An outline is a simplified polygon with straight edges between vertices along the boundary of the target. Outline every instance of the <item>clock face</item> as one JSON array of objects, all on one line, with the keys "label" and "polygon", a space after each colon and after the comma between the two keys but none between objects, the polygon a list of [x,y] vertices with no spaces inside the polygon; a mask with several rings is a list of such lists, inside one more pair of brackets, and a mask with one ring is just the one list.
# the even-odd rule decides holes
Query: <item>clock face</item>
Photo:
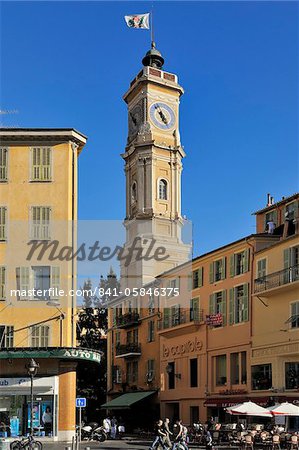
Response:
[{"label": "clock face", "polygon": [[142,122],[142,109],[140,105],[136,105],[132,110],[129,110],[129,134],[133,134],[137,132]]},{"label": "clock face", "polygon": [[149,114],[150,112],[150,117],[154,125],[163,130],[168,130],[174,127],[175,123],[175,115],[173,110],[168,104],[160,102],[156,102],[152,104],[151,103]]}]

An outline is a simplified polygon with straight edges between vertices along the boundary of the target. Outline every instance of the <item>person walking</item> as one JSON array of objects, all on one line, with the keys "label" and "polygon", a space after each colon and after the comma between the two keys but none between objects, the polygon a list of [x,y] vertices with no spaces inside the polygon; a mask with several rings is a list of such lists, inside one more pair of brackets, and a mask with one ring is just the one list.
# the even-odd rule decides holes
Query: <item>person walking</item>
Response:
[{"label": "person walking", "polygon": [[175,425],[176,433],[175,431],[176,434],[173,445],[172,450],[181,449],[188,450],[188,446],[186,441],[187,437],[187,428],[183,425],[181,420],[177,420]]},{"label": "person walking", "polygon": [[155,426],[155,437],[153,442],[149,450],[153,450],[157,449],[157,447],[161,446],[163,450],[168,450],[168,446],[164,443],[164,440],[166,436],[166,434],[163,429],[163,422],[160,418],[160,420],[158,420]]},{"label": "person walking", "polygon": [[169,418],[165,418],[163,425],[163,430],[166,434],[164,441],[168,446],[170,449],[172,446],[170,436],[171,436],[174,434],[170,431],[169,426],[170,420]]},{"label": "person walking", "polygon": [[115,416],[113,416],[111,420],[111,437],[112,439],[116,439],[117,430],[117,426],[118,424],[117,420]]},{"label": "person walking", "polygon": [[111,421],[109,417],[110,416],[106,417],[103,421],[103,427],[108,438],[109,437],[110,439],[111,427]]}]

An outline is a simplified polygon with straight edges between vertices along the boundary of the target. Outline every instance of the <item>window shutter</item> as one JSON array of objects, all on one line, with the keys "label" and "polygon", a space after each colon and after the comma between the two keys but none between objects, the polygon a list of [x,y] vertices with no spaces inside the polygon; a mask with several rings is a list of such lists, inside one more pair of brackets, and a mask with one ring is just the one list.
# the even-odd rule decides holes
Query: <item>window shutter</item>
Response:
[{"label": "window shutter", "polygon": [[249,317],[249,285],[248,283],[243,285],[243,321],[248,321]]},{"label": "window shutter", "polygon": [[244,252],[244,272],[248,272],[249,271],[250,255],[250,250],[248,249],[247,248]]},{"label": "window shutter", "polygon": [[222,280],[226,278],[226,257],[223,257],[222,260],[222,265],[221,278]]},{"label": "window shutter", "polygon": [[193,280],[192,271],[191,274],[188,274],[188,281],[187,279],[188,285],[188,291],[191,291],[192,289],[193,284]]},{"label": "window shutter", "polygon": [[278,221],[277,210],[274,210],[273,213],[273,222],[275,223],[275,227],[279,226],[278,225]]},{"label": "window shutter", "polygon": [[213,294],[212,293],[209,297],[209,314],[214,314],[215,312],[215,295]]},{"label": "window shutter", "polygon": [[203,285],[203,267],[200,267],[199,270],[199,287],[202,287]]},{"label": "window shutter", "polygon": [[231,326],[234,322],[234,288],[230,288],[232,289],[229,289],[229,323]]},{"label": "window shutter", "polygon": [[[30,268],[28,267],[19,267],[16,269],[17,283],[17,289],[19,289],[20,290],[22,295],[19,295],[18,299],[24,300],[28,298],[28,297],[27,293],[30,288]],[[24,292],[26,292],[26,295],[24,295]]]},{"label": "window shutter", "polygon": [[0,240],[6,240],[6,226],[7,208],[5,207],[0,207]]},{"label": "window shutter", "polygon": [[286,269],[290,267],[290,249],[288,248],[289,249],[284,249],[283,255],[284,259],[284,268]]},{"label": "window shutter", "polygon": [[294,219],[296,220],[298,217],[298,201],[296,201],[294,205]]},{"label": "window shutter", "polygon": [[32,153],[31,151],[32,157],[32,166],[31,171],[32,169],[32,180],[40,180],[41,178],[40,168],[41,162],[40,148],[32,148]]},{"label": "window shutter", "polygon": [[45,180],[50,180],[51,178],[51,149],[49,148],[43,148],[42,151],[42,179]]},{"label": "window shutter", "polygon": [[5,281],[6,281],[5,266],[1,266],[0,269],[0,299],[3,300],[4,300],[6,296]]},{"label": "window shutter", "polygon": [[234,264],[235,266],[234,262],[235,264],[235,255],[231,255],[230,258],[230,277],[234,277],[235,273],[235,269]]},{"label": "window shutter", "polygon": [[209,276],[209,280],[210,284],[214,282],[214,263],[210,263]]},{"label": "window shutter", "polygon": [[223,326],[225,326],[227,322],[226,317],[227,313],[226,302],[226,290],[223,290],[222,293],[222,310],[223,322]]},{"label": "window shutter", "polygon": [[167,328],[170,326],[170,309],[171,308],[168,307],[164,308],[163,319],[164,327]]},{"label": "window shutter", "polygon": [[7,175],[8,157],[7,159],[8,152],[7,148],[3,147],[1,147],[0,150],[0,181],[6,181],[7,179]]},{"label": "window shutter", "polygon": [[54,290],[54,295],[53,293],[52,298],[56,298],[58,297],[57,292],[60,288],[60,267],[58,266],[54,266],[52,267],[51,268],[51,286]]}]

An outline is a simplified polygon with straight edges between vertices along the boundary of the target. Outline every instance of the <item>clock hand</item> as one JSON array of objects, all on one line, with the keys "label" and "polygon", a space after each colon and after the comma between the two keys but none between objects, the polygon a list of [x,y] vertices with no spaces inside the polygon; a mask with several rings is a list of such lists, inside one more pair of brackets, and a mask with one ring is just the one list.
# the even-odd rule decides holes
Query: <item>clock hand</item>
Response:
[{"label": "clock hand", "polygon": [[162,110],[160,106],[159,105],[155,105],[155,109],[159,112],[158,113],[160,116],[163,122],[167,125],[168,123],[167,119]]}]

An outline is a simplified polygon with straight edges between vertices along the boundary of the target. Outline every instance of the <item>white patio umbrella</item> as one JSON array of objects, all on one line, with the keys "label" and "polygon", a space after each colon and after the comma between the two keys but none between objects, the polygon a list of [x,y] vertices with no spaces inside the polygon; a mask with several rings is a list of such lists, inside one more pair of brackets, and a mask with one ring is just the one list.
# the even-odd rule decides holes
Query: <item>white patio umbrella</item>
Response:
[{"label": "white patio umbrella", "polygon": [[258,416],[265,417],[270,417],[272,416],[271,412],[267,409],[262,407],[255,403],[250,401],[227,408],[226,407],[226,411],[230,414],[235,415]]},{"label": "white patio umbrella", "polygon": [[286,402],[267,408],[274,416],[278,415],[287,416],[299,416],[299,407],[291,403]]},{"label": "white patio umbrella", "polygon": [[274,405],[274,406],[267,408],[272,415],[275,416],[286,416],[285,428],[287,432],[289,426],[289,421],[288,417],[291,416],[299,416],[299,407],[291,403],[285,402],[283,403]]}]

